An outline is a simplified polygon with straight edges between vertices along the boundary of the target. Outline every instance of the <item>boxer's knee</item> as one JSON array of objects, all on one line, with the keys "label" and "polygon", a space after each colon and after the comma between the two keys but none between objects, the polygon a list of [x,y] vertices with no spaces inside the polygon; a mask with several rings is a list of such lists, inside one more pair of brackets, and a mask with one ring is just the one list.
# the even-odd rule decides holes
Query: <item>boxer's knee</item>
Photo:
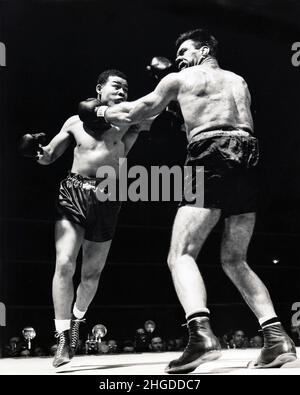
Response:
[{"label": "boxer's knee", "polygon": [[246,256],[243,254],[239,252],[235,251],[227,251],[221,253],[221,262],[223,270],[227,273],[232,271],[236,271],[241,269],[246,265]]},{"label": "boxer's knee", "polygon": [[94,268],[96,269],[85,271],[83,271],[81,277],[81,282],[82,284],[87,286],[97,284],[99,281],[102,271],[102,269],[100,268]]},{"label": "boxer's knee", "polygon": [[176,248],[171,248],[168,255],[167,261],[169,269],[172,271],[176,265],[183,264],[183,265],[188,261],[191,259],[196,260],[197,255],[198,251],[197,246],[192,243],[188,243],[184,248],[179,248],[177,245]]},{"label": "boxer's knee", "polygon": [[57,257],[56,262],[56,267],[55,274],[61,277],[68,278],[72,278],[74,274],[75,270],[75,262],[73,257],[63,254],[61,254]]}]

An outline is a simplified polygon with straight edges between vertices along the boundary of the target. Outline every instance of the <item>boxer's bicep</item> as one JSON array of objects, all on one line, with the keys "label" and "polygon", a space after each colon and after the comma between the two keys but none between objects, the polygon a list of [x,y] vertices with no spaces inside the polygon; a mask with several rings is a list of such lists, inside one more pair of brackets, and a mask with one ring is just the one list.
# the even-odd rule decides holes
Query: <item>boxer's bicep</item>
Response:
[{"label": "boxer's bicep", "polygon": [[[48,145],[42,148],[44,153],[45,159],[51,163],[57,159],[63,154],[70,144],[72,140],[72,126],[75,122],[74,117],[70,117],[65,123],[62,127],[59,133],[50,141]],[[78,116],[75,120],[77,121]]]}]

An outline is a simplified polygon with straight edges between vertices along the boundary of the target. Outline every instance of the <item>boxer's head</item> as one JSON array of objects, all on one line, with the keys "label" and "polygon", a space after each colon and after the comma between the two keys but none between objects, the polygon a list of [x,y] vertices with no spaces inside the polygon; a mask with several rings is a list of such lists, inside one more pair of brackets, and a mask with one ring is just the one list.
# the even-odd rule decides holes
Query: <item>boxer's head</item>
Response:
[{"label": "boxer's head", "polygon": [[111,69],[112,70],[107,70],[101,73],[98,78],[97,82],[96,91],[98,95],[98,99],[101,100],[102,104],[109,105],[117,104],[121,102],[126,101],[128,96],[128,87],[127,78],[123,72],[117,70]]},{"label": "boxer's head", "polygon": [[213,36],[204,29],[197,29],[190,31],[184,33],[179,36],[176,42],[177,53],[176,56],[176,63],[180,71],[181,70],[193,66],[201,64],[204,59],[208,57],[216,58],[217,47],[218,43],[214,36]]}]

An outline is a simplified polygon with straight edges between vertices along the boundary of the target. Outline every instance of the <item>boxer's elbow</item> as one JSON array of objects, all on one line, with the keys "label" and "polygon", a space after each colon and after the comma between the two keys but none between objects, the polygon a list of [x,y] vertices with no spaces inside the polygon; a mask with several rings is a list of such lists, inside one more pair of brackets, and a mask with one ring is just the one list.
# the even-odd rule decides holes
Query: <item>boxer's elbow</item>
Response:
[{"label": "boxer's elbow", "polygon": [[55,155],[53,149],[50,148],[52,147],[46,146],[48,147],[43,147],[43,153],[37,161],[39,164],[44,165],[48,165],[54,162],[56,158],[55,159]]}]

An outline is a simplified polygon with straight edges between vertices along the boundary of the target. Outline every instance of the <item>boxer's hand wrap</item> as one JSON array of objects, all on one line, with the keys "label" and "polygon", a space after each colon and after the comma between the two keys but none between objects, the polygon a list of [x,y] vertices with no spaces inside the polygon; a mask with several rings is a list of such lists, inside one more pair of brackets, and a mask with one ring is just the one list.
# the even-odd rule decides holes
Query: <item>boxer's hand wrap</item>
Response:
[{"label": "boxer's hand wrap", "polygon": [[108,108],[108,106],[103,105],[99,107],[98,108],[96,111],[97,117],[103,117],[105,121],[106,122],[108,123],[106,118],[105,115],[106,111]]},{"label": "boxer's hand wrap", "polygon": [[19,147],[19,152],[25,157],[27,157],[38,160],[42,156],[43,152],[43,151],[41,147],[46,144],[46,134],[44,133],[38,133],[36,134],[27,134],[23,136],[22,135],[21,141]]},{"label": "boxer's hand wrap", "polygon": [[106,106],[102,106],[100,100],[94,98],[90,98],[86,100],[79,103],[78,110],[78,114],[80,119],[83,123],[85,125],[90,129],[94,131],[105,131],[111,128],[111,124],[105,120],[105,112],[108,107]]}]

